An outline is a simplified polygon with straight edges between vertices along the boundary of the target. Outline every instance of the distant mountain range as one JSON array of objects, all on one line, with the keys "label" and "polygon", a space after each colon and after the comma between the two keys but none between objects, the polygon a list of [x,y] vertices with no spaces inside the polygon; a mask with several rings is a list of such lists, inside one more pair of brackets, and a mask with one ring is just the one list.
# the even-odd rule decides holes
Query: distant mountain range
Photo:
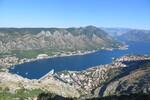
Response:
[{"label": "distant mountain range", "polygon": [[126,33],[131,30],[133,29],[127,28],[107,28],[101,27],[99,28],[105,31],[111,35],[111,36],[116,37],[120,36]]},{"label": "distant mountain range", "polygon": [[150,31],[146,30],[132,30],[118,37],[117,38],[121,40],[124,40],[137,42],[150,43]]},{"label": "distant mountain range", "polygon": [[60,50],[68,51],[70,50],[74,51],[79,50],[97,50],[103,48],[116,48],[121,45],[123,44],[119,42],[118,42],[111,37],[108,33],[96,27],[92,26],[86,26],[88,27],[72,28],[0,28],[0,53],[5,53],[16,50],[42,50],[48,50],[55,49],[59,51]]},{"label": "distant mountain range", "polygon": [[18,50],[35,50],[62,51],[68,51],[87,50],[99,50],[102,48],[118,48],[118,47],[123,45],[122,43],[118,42],[114,39],[112,37],[122,40],[150,43],[150,31],[142,30],[135,30],[128,28],[106,28],[102,27],[98,28],[93,26],[86,26],[88,27],[72,28],[0,28],[0,53],[6,53]]},{"label": "distant mountain range", "polygon": [[150,43],[150,31],[148,30],[133,29],[127,28],[107,28],[101,27],[99,28],[105,31],[113,37],[118,39],[121,40],[132,41],[137,42]]}]

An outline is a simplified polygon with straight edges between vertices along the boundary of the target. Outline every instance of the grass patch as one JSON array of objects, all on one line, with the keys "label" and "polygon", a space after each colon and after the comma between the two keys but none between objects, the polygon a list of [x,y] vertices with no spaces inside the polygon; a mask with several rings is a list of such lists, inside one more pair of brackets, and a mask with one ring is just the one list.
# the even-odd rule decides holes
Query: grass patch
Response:
[{"label": "grass patch", "polygon": [[29,90],[25,89],[19,89],[21,90],[17,90],[15,94],[9,93],[8,91],[4,91],[0,92],[0,100],[12,100],[14,98],[18,98],[19,100],[23,100],[27,98],[32,97],[30,98],[36,97],[41,93],[44,91],[40,89]]},{"label": "grass patch", "polygon": [[36,50],[18,50],[12,51],[12,55],[15,55],[16,57],[21,59],[22,58],[27,58],[32,59],[30,58],[35,58],[40,54],[47,54],[48,56],[52,56],[53,54],[53,52],[58,52],[58,50],[56,49],[52,49],[46,50],[38,49]]}]

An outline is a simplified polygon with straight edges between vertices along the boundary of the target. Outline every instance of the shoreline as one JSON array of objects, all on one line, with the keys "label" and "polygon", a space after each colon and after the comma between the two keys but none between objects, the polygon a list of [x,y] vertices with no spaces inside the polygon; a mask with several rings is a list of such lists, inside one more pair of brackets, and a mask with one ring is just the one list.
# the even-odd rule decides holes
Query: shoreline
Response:
[{"label": "shoreline", "polygon": [[[110,51],[114,50],[115,49],[125,50],[128,49],[129,46],[125,44],[123,47],[113,48],[106,48],[98,50],[86,51],[82,52],[82,53],[78,51],[77,53],[67,54],[69,55],[65,54],[57,55],[49,56],[42,58],[39,59],[35,58],[29,59],[25,58],[23,58],[27,60],[25,61],[21,62],[23,61],[19,62],[18,62],[12,65],[7,66],[6,69],[10,70],[8,69],[10,68],[14,69],[16,65],[18,65],[30,62],[41,60],[52,58],[65,57],[73,56],[77,56],[84,55],[92,53],[103,50]],[[68,51],[67,53],[69,53]]]},{"label": "shoreline", "polygon": [[64,57],[75,56],[84,55],[92,53],[99,51],[101,50],[92,50],[94,51],[89,51],[82,53],[78,53],[70,55],[62,55],[58,56],[52,55],[54,56],[48,56],[44,58],[39,59],[35,58],[29,59],[28,60],[23,62],[19,62],[9,66],[7,66],[7,69],[13,67],[13,68],[17,65],[30,62],[41,60],[52,58]]},{"label": "shoreline", "polygon": [[13,64],[8,63],[4,63],[2,64],[3,68],[3,71],[5,71],[9,72],[10,69],[14,69],[16,66],[17,65],[18,65],[31,62],[41,60],[52,58],[62,57],[75,56],[84,55],[92,53],[103,50],[110,51],[115,50],[113,49],[124,50],[128,49],[129,45],[128,45],[124,43],[124,46],[119,46],[116,48],[106,48],[102,47],[101,49],[88,51],[83,51],[77,50],[79,51],[69,52],[69,51],[64,53],[58,54],[58,53],[51,56],[48,56],[48,55],[45,57],[38,59],[38,55],[37,54],[37,58],[30,58],[32,59],[24,58],[19,60],[20,59],[14,56],[9,56],[11,57],[15,57],[13,58],[17,59],[17,61],[13,62]]}]

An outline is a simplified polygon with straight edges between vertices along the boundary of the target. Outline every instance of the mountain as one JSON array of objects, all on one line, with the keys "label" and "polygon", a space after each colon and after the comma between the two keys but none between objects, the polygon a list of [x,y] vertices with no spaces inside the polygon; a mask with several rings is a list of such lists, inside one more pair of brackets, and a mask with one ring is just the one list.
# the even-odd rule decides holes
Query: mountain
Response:
[{"label": "mountain", "polygon": [[100,29],[93,26],[86,26],[88,27],[72,28],[0,28],[0,53],[11,53],[18,50],[24,52],[32,50],[36,51],[39,50],[47,50],[48,52],[57,51],[68,51],[87,50],[98,50],[105,47],[106,48],[119,48],[117,47],[124,44],[121,43],[116,41],[107,33]]},{"label": "mountain", "polygon": [[95,94],[98,95],[103,96],[118,95],[118,96],[121,95],[125,94],[126,95],[140,93],[149,94],[150,92],[150,83],[149,85],[150,81],[150,60],[143,60],[139,61],[126,61],[122,63],[124,63],[130,66],[128,67],[123,69],[121,74],[120,74],[113,79],[108,82],[103,86],[100,87],[95,90]]},{"label": "mountain", "polygon": [[103,30],[112,36],[113,37],[117,37],[122,35],[126,33],[131,30],[133,29],[127,28],[107,28],[101,27],[99,28]]},{"label": "mountain", "polygon": [[150,31],[148,30],[132,30],[118,37],[118,39],[122,40],[133,41],[137,42],[150,43]]}]

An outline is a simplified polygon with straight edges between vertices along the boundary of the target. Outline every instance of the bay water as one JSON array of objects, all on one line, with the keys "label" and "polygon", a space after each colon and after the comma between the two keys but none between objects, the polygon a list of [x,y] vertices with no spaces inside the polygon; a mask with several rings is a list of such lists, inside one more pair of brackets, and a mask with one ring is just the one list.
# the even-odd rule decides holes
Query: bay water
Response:
[{"label": "bay water", "polygon": [[9,71],[13,73],[15,73],[23,77],[31,79],[38,79],[53,69],[54,69],[55,72],[60,72],[64,70],[77,71],[81,71],[91,67],[100,65],[112,63],[113,61],[112,57],[120,57],[126,54],[142,54],[140,55],[150,54],[150,44],[146,43],[141,43],[135,42],[123,41],[128,45],[129,45],[128,49],[125,50],[115,49],[111,51],[103,50],[88,54],[83,55],[67,56],[63,57],[59,57],[44,59],[34,61],[21,64],[17,65],[16,64],[14,69],[11,69],[10,67]]}]

